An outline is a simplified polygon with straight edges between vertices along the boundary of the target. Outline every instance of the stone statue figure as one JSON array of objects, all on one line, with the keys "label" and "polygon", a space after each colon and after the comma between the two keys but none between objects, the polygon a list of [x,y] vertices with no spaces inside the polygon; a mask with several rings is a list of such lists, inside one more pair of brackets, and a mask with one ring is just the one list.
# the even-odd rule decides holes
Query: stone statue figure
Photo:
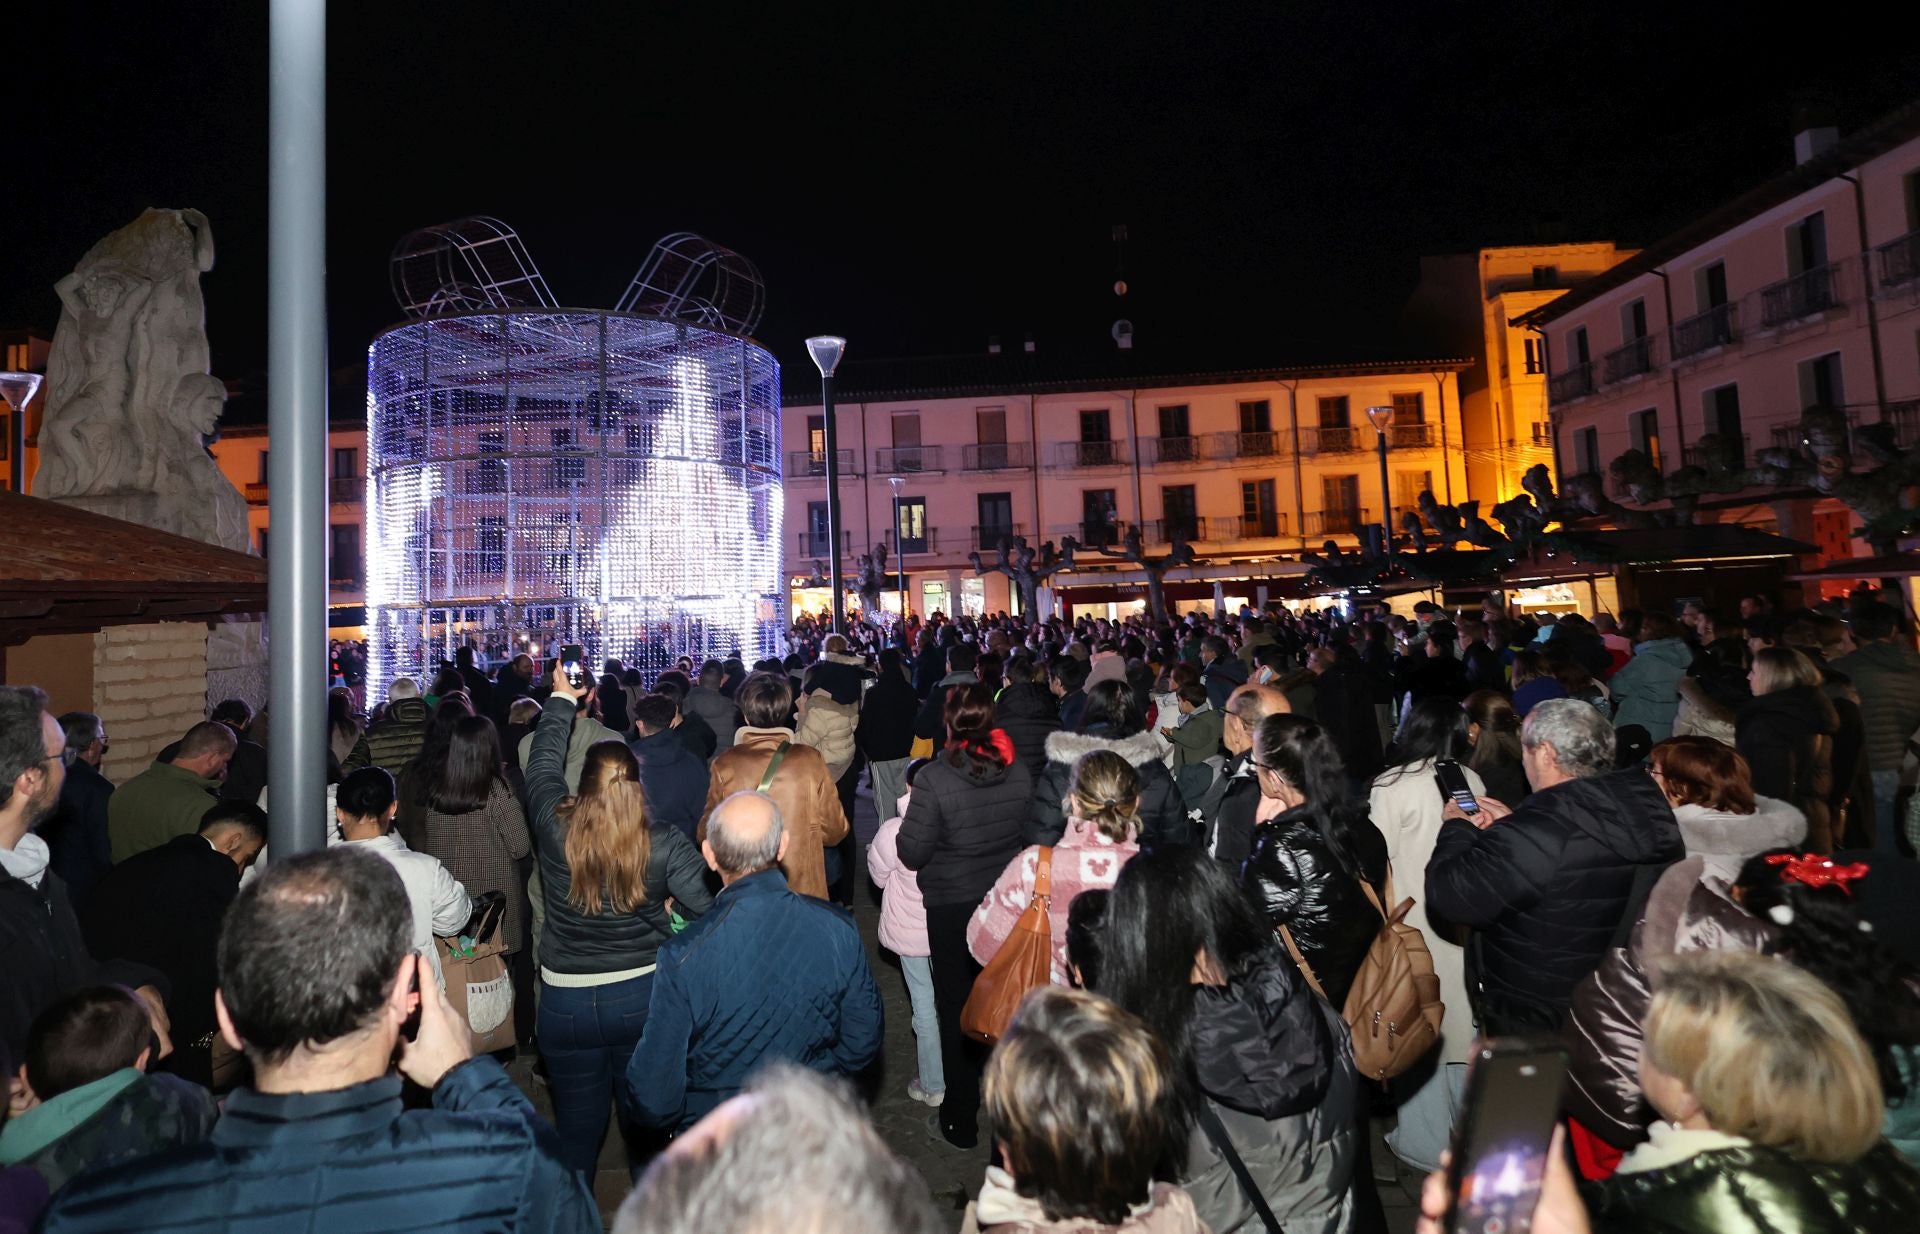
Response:
[{"label": "stone statue figure", "polygon": [[[250,551],[246,503],[206,450],[224,408],[225,388],[211,373],[200,275],[213,266],[214,248],[208,220],[197,210],[150,209],[94,245],[55,289],[63,306],[49,356],[45,418],[39,436],[40,461],[32,494],[241,552]],[[265,650],[259,623],[226,623],[209,636],[209,687],[212,698],[242,697],[259,704],[265,696]]]}]

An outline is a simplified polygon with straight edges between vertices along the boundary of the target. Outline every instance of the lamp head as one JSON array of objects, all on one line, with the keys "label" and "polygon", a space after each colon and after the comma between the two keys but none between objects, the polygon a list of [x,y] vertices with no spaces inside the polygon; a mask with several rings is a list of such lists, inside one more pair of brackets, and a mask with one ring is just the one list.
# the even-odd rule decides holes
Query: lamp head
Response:
[{"label": "lamp head", "polygon": [[1384,434],[1391,425],[1395,417],[1395,408],[1391,405],[1376,405],[1367,407],[1365,413],[1370,423],[1376,431]]},{"label": "lamp head", "polygon": [[895,496],[898,496],[904,483],[904,477],[897,475],[889,477],[887,481],[892,488]]},{"label": "lamp head", "polygon": [[806,339],[806,346],[813,361],[823,377],[832,377],[842,357],[846,344],[846,339],[838,336],[816,336]]}]

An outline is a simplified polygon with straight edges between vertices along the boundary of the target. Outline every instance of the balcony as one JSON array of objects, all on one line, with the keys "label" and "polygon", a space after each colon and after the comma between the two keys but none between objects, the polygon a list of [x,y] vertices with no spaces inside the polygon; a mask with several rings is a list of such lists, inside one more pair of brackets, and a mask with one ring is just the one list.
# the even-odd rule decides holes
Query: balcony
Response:
[{"label": "balcony", "polygon": [[1255,540],[1279,538],[1287,534],[1287,522],[1285,514],[1277,512],[1269,512],[1264,514],[1240,516],[1237,520],[1237,540]]},{"label": "balcony", "polygon": [[330,502],[338,504],[360,503],[364,500],[366,488],[366,480],[364,476],[353,475],[330,477]]},{"label": "balcony", "polygon": [[1061,468],[1078,468],[1087,469],[1125,466],[1127,462],[1125,443],[1110,441],[1082,441],[1057,443],[1054,450],[1054,466]]},{"label": "balcony", "polygon": [[1769,328],[1790,324],[1825,312],[1841,305],[1840,280],[1840,266],[1836,263],[1829,263],[1765,287],[1759,293],[1762,325]]},{"label": "balcony", "polygon": [[1602,379],[1605,384],[1611,384],[1652,372],[1654,360],[1653,341],[1652,336],[1645,336],[1629,341],[1623,346],[1602,355]]},{"label": "balcony", "polygon": [[1150,437],[1142,440],[1142,463],[1149,465],[1188,465],[1205,462],[1205,452],[1200,438],[1190,435],[1171,437]]},{"label": "balcony", "polygon": [[1306,455],[1353,453],[1363,452],[1366,447],[1362,444],[1360,430],[1352,426],[1321,426],[1301,429],[1301,451]]},{"label": "balcony", "polygon": [[880,448],[875,450],[875,472],[882,475],[926,473],[944,471],[941,446],[919,446]]},{"label": "balcony", "polygon": [[264,505],[268,503],[269,497],[269,485],[263,481],[258,483],[249,483],[244,486],[244,496],[249,505]]},{"label": "balcony", "polygon": [[1388,430],[1388,442],[1391,449],[1414,449],[1435,448],[1438,443],[1437,426],[1428,423],[1392,424]]},{"label": "balcony", "polygon": [[1365,509],[1353,510],[1308,510],[1305,534],[1309,536],[1352,536],[1360,534],[1360,529],[1373,524],[1373,511]]},{"label": "balcony", "polygon": [[1711,349],[1731,344],[1738,339],[1736,305],[1729,303],[1715,306],[1699,314],[1676,323],[1672,329],[1671,353],[1674,360],[1678,360],[1700,354]]},{"label": "balcony", "polygon": [[1190,544],[1209,540],[1208,520],[1195,516],[1149,521],[1142,524],[1143,542],[1147,544],[1170,544],[1175,537]]},{"label": "balcony", "polygon": [[984,551],[997,550],[1002,540],[1026,535],[1025,527],[1018,524],[996,524],[994,525],[975,525],[972,529],[972,545],[975,550]]},{"label": "balcony", "polygon": [[883,539],[889,551],[890,556],[897,561],[902,555],[923,555],[937,552],[937,534],[935,528],[925,528],[919,537],[910,536],[902,538],[896,531],[890,529],[883,533]]},{"label": "balcony", "polygon": [[1920,399],[1888,402],[1884,418],[1893,428],[1896,441],[1902,448],[1908,448],[1920,441]]},{"label": "balcony", "polygon": [[1593,370],[1591,362],[1583,362],[1549,378],[1549,398],[1551,403],[1559,404],[1590,395],[1594,392]]},{"label": "balcony", "polygon": [[1879,285],[1884,288],[1903,286],[1920,278],[1920,231],[1914,231],[1878,247],[1876,251],[1879,263]]},{"label": "balcony", "polygon": [[[803,451],[788,451],[786,461],[785,477],[791,479],[826,476],[826,451]],[[849,449],[838,449],[836,453],[836,470],[840,476],[860,475],[858,464],[859,452]]]},{"label": "balcony", "polygon": [[1120,544],[1126,534],[1126,524],[1117,522],[1084,522],[1049,526],[1047,538],[1057,544],[1069,537],[1073,538],[1084,548],[1114,547]]},{"label": "balcony", "polygon": [[329,588],[334,591],[358,591],[362,589],[364,580],[364,563],[362,558],[356,557],[335,557],[330,560],[329,573]]},{"label": "balcony", "polygon": [[971,444],[962,446],[962,466],[964,471],[987,471],[1025,469],[1032,467],[1032,448],[1029,442]]},{"label": "balcony", "polygon": [[1271,431],[1243,431],[1220,434],[1225,453],[1237,460],[1263,460],[1284,457],[1287,452],[1287,435]]},{"label": "balcony", "polygon": [[[816,558],[824,560],[830,553],[831,540],[825,532],[800,531],[797,536],[797,554],[803,558]],[[840,532],[841,550],[844,555],[851,552],[851,540],[849,531]]]},{"label": "balcony", "polygon": [[[1704,468],[1709,466],[1707,449],[1699,443],[1684,446],[1682,452],[1682,461],[1684,466]],[[1738,438],[1738,455],[1730,461],[1737,467],[1745,467],[1750,457],[1750,446],[1748,434],[1741,434]],[[1790,430],[1797,435],[1797,426]],[[1721,439],[1724,443],[1726,439],[1723,434]],[[1776,429],[1776,445],[1778,433]]]}]

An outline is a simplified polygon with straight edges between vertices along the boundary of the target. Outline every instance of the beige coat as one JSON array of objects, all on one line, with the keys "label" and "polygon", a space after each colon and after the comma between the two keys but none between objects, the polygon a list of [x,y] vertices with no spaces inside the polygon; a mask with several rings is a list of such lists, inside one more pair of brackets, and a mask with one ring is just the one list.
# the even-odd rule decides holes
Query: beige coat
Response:
[{"label": "beige coat", "polygon": [[[1424,900],[1427,866],[1433,853],[1442,823],[1443,805],[1431,759],[1382,773],[1374,781],[1368,798],[1372,821],[1386,839],[1393,874],[1395,900],[1411,897],[1415,900],[1406,922],[1419,928],[1428,941],[1445,1009],[1440,1057],[1447,1062],[1466,1062],[1474,1036],[1474,1025],[1467,994],[1463,947],[1458,940],[1437,933],[1429,920]],[[1464,774],[1475,795],[1484,794],[1485,787],[1477,772],[1463,765]]]},{"label": "beige coat", "polygon": [[[829,897],[824,862],[824,848],[838,844],[849,833],[849,822],[843,810],[835,784],[819,751],[808,745],[792,743],[767,792],[780,810],[787,839],[787,853],[781,864],[791,891],[821,899]],[[734,792],[756,790],[780,743],[794,739],[792,729],[739,728],[732,747],[718,754],[711,765],[710,788],[697,833],[700,843],[706,840],[707,820],[715,806]]]}]

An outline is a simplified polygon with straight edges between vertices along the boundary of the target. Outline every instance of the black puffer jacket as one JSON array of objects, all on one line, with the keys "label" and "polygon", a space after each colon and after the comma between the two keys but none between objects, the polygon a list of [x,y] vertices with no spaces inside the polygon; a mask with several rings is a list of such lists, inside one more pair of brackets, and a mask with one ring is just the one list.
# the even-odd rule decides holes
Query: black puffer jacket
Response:
[{"label": "black puffer jacket", "polygon": [[908,758],[913,741],[913,723],[921,701],[902,672],[881,673],[873,686],[866,691],[856,731],[856,745],[869,762],[887,762]]},{"label": "black puffer jacket", "polygon": [[1798,686],[1756,697],[1740,711],[1735,726],[1736,748],[1752,767],[1752,788],[1758,794],[1779,798],[1798,808],[1806,816],[1808,845],[1822,854],[1832,850],[1832,817],[1829,803],[1833,785],[1832,760],[1834,737],[1840,728],[1836,709],[1820,687]]},{"label": "black puffer jacket", "polygon": [[1045,742],[1046,767],[1033,782],[1031,816],[1026,832],[1027,843],[1049,845],[1056,843],[1066,829],[1062,805],[1070,786],[1072,766],[1083,754],[1100,749],[1113,750],[1133,764],[1141,779],[1141,848],[1148,850],[1167,844],[1193,844],[1197,839],[1197,827],[1188,819],[1182,796],[1160,757],[1160,748],[1152,734],[1143,732],[1126,738],[1109,738],[1099,730],[1080,733],[1056,731]]},{"label": "black puffer jacket", "polygon": [[[1251,855],[1242,868],[1241,881],[1275,929],[1284,924],[1333,1007],[1342,1007],[1364,957],[1381,929],[1382,919],[1357,881],[1347,873],[1314,823],[1310,811],[1304,804],[1254,827]],[[1378,893],[1384,881],[1388,857],[1385,839],[1370,821],[1362,818],[1354,836],[1362,872]]]},{"label": "black puffer jacket", "polygon": [[1053,696],[1042,686],[1030,683],[1017,683],[1004,688],[996,699],[996,722],[1013,742],[1017,760],[1036,778],[1045,770],[1047,759],[1045,748],[1047,739],[1061,727]]},{"label": "black puffer jacket", "polygon": [[657,822],[649,827],[650,855],[645,874],[646,901],[627,912],[583,913],[568,901],[571,873],[565,855],[566,823],[558,817],[558,806],[568,796],[564,767],[574,724],[575,702],[558,695],[547,698],[525,765],[529,819],[542,882],[545,910],[539,965],[556,973],[582,975],[622,971],[654,964],[658,948],[672,936],[664,901],[671,895],[679,912],[689,920],[703,915],[713,904],[705,880],[706,865],[689,836],[672,826]]},{"label": "black puffer jacket", "polygon": [[1481,830],[1462,820],[1448,820],[1441,829],[1425,880],[1429,916],[1475,928],[1468,959],[1468,988],[1476,994],[1481,1027],[1489,1033],[1559,1029],[1575,986],[1598,966],[1631,901],[1641,866],[1666,867],[1683,856],[1681,836],[1665,798],[1645,770],[1633,768],[1537,790],[1513,814]]},{"label": "black puffer jacket", "polygon": [[1801,1161],[1780,1149],[1751,1145],[1708,1151],[1669,1166],[1617,1175],[1584,1192],[1597,1234],[1810,1234],[1910,1234],[1920,1207],[1920,1174],[1883,1140],[1860,1159],[1843,1165]]},{"label": "black puffer jacket", "polygon": [[920,770],[896,843],[902,865],[916,871],[924,903],[929,907],[980,903],[1014,855],[1025,846],[1022,827],[1033,788],[1031,776],[1017,761],[1004,765],[948,750]]}]

